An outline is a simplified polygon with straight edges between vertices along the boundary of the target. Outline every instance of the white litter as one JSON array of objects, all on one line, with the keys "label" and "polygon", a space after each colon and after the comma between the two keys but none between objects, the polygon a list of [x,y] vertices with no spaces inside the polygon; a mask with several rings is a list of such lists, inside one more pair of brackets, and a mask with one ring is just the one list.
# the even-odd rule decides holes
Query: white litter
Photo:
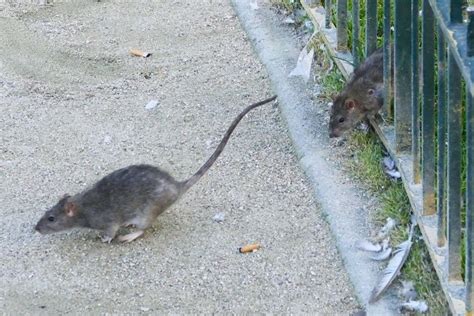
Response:
[{"label": "white litter", "polygon": [[311,49],[308,54],[306,47],[304,47],[302,51],[301,51],[297,61],[296,67],[293,69],[289,75],[289,77],[298,76],[302,76],[306,83],[308,81],[310,77],[311,67],[314,55],[314,49]]},{"label": "white litter", "polygon": [[156,100],[152,100],[150,101],[146,104],[145,108],[149,110],[154,108],[158,105],[158,101]]}]

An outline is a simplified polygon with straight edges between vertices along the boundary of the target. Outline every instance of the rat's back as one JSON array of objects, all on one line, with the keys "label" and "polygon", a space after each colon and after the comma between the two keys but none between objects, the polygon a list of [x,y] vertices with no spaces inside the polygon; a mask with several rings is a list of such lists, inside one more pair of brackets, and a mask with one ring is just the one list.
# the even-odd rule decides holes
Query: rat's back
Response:
[{"label": "rat's back", "polygon": [[166,172],[154,166],[148,165],[132,165],[115,171],[106,176],[99,181],[90,189],[83,193],[80,199],[83,209],[94,209],[94,212],[106,212],[120,217],[120,221],[125,221],[152,205],[163,211],[170,205],[177,200],[179,196],[181,184]]}]

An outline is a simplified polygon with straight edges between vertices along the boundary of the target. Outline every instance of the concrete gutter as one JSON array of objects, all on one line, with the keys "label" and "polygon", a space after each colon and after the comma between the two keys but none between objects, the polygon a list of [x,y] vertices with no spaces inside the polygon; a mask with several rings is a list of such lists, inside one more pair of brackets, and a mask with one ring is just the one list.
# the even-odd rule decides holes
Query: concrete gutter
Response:
[{"label": "concrete gutter", "polygon": [[354,245],[356,241],[370,236],[367,224],[368,216],[364,206],[368,202],[361,195],[354,184],[347,180],[347,176],[332,161],[332,152],[327,133],[327,119],[320,109],[324,104],[315,104],[305,83],[298,78],[288,78],[288,75],[295,65],[299,54],[298,44],[288,29],[282,26],[280,21],[273,12],[263,5],[257,11],[250,7],[248,0],[232,0],[233,4],[242,24],[253,44],[257,54],[267,70],[274,90],[277,94],[282,115],[285,119],[302,167],[313,185],[315,196],[326,215],[338,247],[360,303],[365,307],[368,315],[388,315],[397,314],[395,296],[386,294],[377,304],[367,304],[372,289],[378,279],[382,266],[371,261],[366,254],[357,250]]}]

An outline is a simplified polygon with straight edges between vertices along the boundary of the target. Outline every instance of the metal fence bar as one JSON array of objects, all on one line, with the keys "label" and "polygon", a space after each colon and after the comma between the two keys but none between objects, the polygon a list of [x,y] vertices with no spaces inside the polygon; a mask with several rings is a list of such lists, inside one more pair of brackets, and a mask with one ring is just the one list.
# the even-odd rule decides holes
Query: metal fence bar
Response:
[{"label": "metal fence bar", "polygon": [[474,6],[471,6],[467,8],[468,19],[467,36],[467,55],[470,57],[474,56]]},{"label": "metal fence bar", "polygon": [[461,123],[461,75],[457,64],[450,49],[448,51],[448,141],[447,182],[447,220],[448,250],[448,281],[457,281],[461,280],[461,251],[460,247],[461,241],[461,219],[460,215],[461,199],[461,142],[462,138]]},{"label": "metal fence bar", "polygon": [[472,315],[474,304],[474,290],[473,277],[474,263],[472,257],[474,253],[474,219],[473,221],[474,213],[474,189],[473,185],[474,181],[474,108],[472,94],[467,93],[466,115],[467,119],[466,126],[467,141],[466,145],[467,149],[467,171],[466,206],[466,255],[465,272],[466,294],[465,303],[466,301],[466,312]]},{"label": "metal fence bar", "polygon": [[352,0],[352,52],[354,64],[354,67],[357,67],[359,63],[359,56],[358,51],[360,35],[360,19],[359,0]]},{"label": "metal fence bar", "polygon": [[331,20],[332,0],[325,0],[325,28],[329,29],[331,25]]},{"label": "metal fence bar", "polygon": [[366,41],[365,45],[366,49],[365,53],[367,57],[376,50],[377,46],[377,0],[366,0]]},{"label": "metal fence bar", "polygon": [[347,0],[338,0],[337,3],[337,50],[342,51],[347,51],[348,47],[347,21]]},{"label": "metal fence bar", "polygon": [[[438,36],[437,40],[438,64],[438,91],[437,102],[438,106],[437,111],[437,143],[438,147],[437,158],[437,216],[438,220],[437,225],[437,245],[440,247],[444,246],[446,241],[446,208],[445,197],[446,165],[446,44],[443,36]],[[440,29],[438,26],[438,34],[442,34]]]},{"label": "metal fence bar", "polygon": [[393,113],[391,105],[392,87],[391,83],[393,78],[391,78],[391,59],[393,58],[390,47],[391,43],[391,0],[384,0],[383,36],[384,34],[383,45],[383,57],[384,67],[383,71],[384,79],[384,108],[383,110],[389,120],[393,117]]},{"label": "metal fence bar", "polygon": [[[402,1],[378,0],[366,0],[366,26],[365,53],[370,54],[375,48],[377,40],[377,3],[383,3],[384,18],[383,22],[384,80],[385,111],[390,112],[390,94],[394,94],[394,128],[383,126],[374,128],[391,154],[395,154],[410,201],[417,214],[433,214],[436,207],[437,225],[437,241],[433,245],[431,219],[421,219],[419,223],[421,232],[430,250],[430,254],[453,314],[474,314],[474,265],[473,261],[474,249],[474,109],[474,23],[463,21],[462,6],[467,0],[422,0],[423,16],[418,15],[420,0]],[[359,6],[364,4],[359,0],[352,0],[352,19],[353,23],[352,54],[357,58],[359,54]],[[463,235],[466,241],[464,280],[463,284],[461,264]],[[395,8],[394,27],[394,47],[390,47],[392,4]],[[417,54],[419,47],[418,25],[422,22],[422,51]],[[417,166],[421,166],[421,187],[406,180],[419,179]],[[468,9],[469,21],[474,20],[474,6]],[[466,210],[466,227],[463,231],[460,223],[464,221],[463,206]],[[412,166],[407,157],[413,158],[414,173],[409,172]],[[420,209],[419,191],[423,197],[423,209]],[[462,100],[464,81],[466,89],[466,100]],[[465,205],[462,186],[466,183]],[[390,84],[391,72],[394,79],[393,90]],[[445,247],[446,251],[438,252],[438,247]],[[465,306],[459,300],[463,294]],[[464,102],[468,107],[464,116]],[[348,0],[339,0],[345,6]],[[466,148],[468,157],[462,157]],[[417,164],[421,153],[421,165]],[[397,156],[402,150],[404,156]],[[467,177],[463,172],[467,169]],[[420,62],[423,67],[418,69]]]},{"label": "metal fence bar", "polygon": [[[412,65],[412,125],[412,145],[413,165],[414,183],[420,183],[420,162],[419,139],[420,124],[419,121],[419,86],[418,63],[418,45],[419,47],[418,38],[418,0],[411,0],[411,27],[412,31],[411,46],[412,53],[411,57]],[[422,32],[426,31],[424,27]],[[424,18],[422,22],[425,22]]]},{"label": "metal fence bar", "polygon": [[435,136],[434,103],[435,98],[434,87],[434,53],[435,49],[434,26],[434,17],[428,0],[423,0],[422,46],[423,79],[422,104],[422,166],[423,188],[423,215],[430,215],[435,214],[435,192],[434,188],[435,182]]},{"label": "metal fence bar", "polygon": [[395,132],[396,150],[397,152],[410,150],[411,146],[410,128],[411,126],[411,79],[412,75],[411,68],[411,9],[405,1],[395,1],[395,35],[394,66],[395,113]]},{"label": "metal fence bar", "polygon": [[[465,298],[466,308],[466,313],[472,315],[474,307],[474,290],[473,277],[474,263],[473,259],[474,251],[474,189],[473,185],[474,183],[474,110],[473,97],[471,93],[467,90],[466,119],[466,141],[467,155],[466,159],[467,163],[466,167],[467,171],[466,180],[467,185],[466,190],[466,253],[465,274],[466,294]],[[467,50],[468,56],[474,56],[474,6],[467,9],[468,16],[467,39]]]},{"label": "metal fence bar", "polygon": [[461,23],[462,21],[462,0],[450,0],[450,22],[453,23]]}]

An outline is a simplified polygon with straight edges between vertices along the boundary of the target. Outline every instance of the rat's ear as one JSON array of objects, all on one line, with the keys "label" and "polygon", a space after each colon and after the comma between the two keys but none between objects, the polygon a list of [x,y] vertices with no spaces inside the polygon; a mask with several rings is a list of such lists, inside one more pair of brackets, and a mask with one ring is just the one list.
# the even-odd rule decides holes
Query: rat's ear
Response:
[{"label": "rat's ear", "polygon": [[76,215],[77,215],[77,206],[74,202],[70,201],[67,201],[65,205],[65,210],[66,214],[68,217],[72,217]]},{"label": "rat's ear", "polygon": [[345,102],[345,106],[347,110],[352,110],[355,106],[356,105],[354,100],[352,99],[347,99]]}]

